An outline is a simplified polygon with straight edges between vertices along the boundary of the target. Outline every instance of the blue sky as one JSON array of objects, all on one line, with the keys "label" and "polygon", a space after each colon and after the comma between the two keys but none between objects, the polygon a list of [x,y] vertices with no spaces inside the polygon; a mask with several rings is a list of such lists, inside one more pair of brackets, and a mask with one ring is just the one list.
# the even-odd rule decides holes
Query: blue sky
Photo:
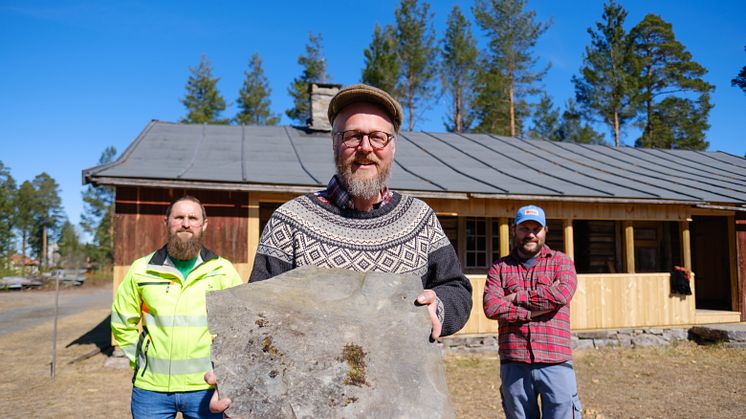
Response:
[{"label": "blue sky", "polygon": [[[303,1],[24,1],[0,0],[0,115],[2,119],[0,159],[19,183],[45,171],[60,183],[63,204],[70,221],[77,223],[83,210],[81,170],[95,165],[104,148],[113,144],[121,154],[150,120],[177,121],[186,114],[181,100],[190,68],[197,65],[202,54],[209,56],[221,92],[230,105],[224,115],[231,117],[236,113],[235,101],[251,54],[259,52],[272,88],[272,109],[281,114],[292,105],[286,88],[301,71],[296,59],[302,54],[310,32],[321,33],[332,82],[347,84],[358,82],[364,62],[363,51],[370,43],[374,25],[393,23],[398,0],[361,1],[357,0],[313,2]],[[677,37],[693,55],[694,59],[709,70],[705,79],[716,86],[708,134],[709,148],[743,156],[746,150],[746,94],[729,84],[746,62],[746,2],[738,0],[714,1],[626,1],[620,1],[629,13],[627,21],[628,30],[648,13],[657,14],[672,24]],[[578,72],[589,37],[586,29],[601,17],[603,1],[529,0],[528,5],[542,22],[551,19],[553,23],[534,49],[542,65],[553,65],[542,84],[558,106],[574,95],[571,77]],[[442,38],[448,13],[456,3],[470,19],[472,1],[432,1],[437,37]],[[442,131],[445,108],[443,100],[434,104],[415,125],[416,130]],[[629,131],[623,142],[633,144],[636,132]],[[485,40],[476,25],[472,27],[482,46]],[[291,123],[284,115],[282,124]]]}]

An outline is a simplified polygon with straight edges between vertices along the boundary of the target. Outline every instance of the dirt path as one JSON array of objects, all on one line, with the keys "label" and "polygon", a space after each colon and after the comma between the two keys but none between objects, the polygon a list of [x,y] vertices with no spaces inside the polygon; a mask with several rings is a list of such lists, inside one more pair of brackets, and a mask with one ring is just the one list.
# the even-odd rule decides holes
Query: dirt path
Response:
[{"label": "dirt path", "polygon": [[[54,320],[56,291],[17,291],[0,293],[0,336],[39,325],[45,322]],[[72,288],[59,289],[59,307],[58,316],[61,318],[87,310],[103,308],[110,308],[112,300],[111,284],[92,287]]]}]

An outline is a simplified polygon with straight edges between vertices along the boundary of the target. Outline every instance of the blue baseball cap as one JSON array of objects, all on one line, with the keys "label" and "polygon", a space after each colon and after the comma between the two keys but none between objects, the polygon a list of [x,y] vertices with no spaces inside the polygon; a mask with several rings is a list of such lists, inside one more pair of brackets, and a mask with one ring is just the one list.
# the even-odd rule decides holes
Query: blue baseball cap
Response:
[{"label": "blue baseball cap", "polygon": [[542,227],[546,225],[545,214],[543,209],[537,206],[533,205],[529,205],[520,208],[516,213],[515,219],[514,221],[516,226],[526,221],[530,220],[539,223]]}]

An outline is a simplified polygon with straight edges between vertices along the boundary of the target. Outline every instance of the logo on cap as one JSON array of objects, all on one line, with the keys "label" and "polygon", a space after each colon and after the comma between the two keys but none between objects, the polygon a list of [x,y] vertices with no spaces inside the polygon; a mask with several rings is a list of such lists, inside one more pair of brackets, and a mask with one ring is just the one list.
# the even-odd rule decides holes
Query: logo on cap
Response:
[{"label": "logo on cap", "polygon": [[539,214],[539,212],[535,209],[525,209],[524,211],[524,215],[533,215],[538,216]]}]

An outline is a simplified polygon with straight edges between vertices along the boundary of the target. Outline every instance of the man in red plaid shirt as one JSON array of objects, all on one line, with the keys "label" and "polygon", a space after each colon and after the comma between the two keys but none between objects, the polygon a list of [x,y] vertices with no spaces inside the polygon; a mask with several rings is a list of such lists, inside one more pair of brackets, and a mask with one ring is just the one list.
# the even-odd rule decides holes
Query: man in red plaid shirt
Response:
[{"label": "man in red plaid shirt", "polygon": [[[579,418],[581,409],[572,361],[570,322],[570,301],[576,289],[577,280],[573,261],[563,253],[551,249],[545,244],[547,229],[544,211],[539,207],[531,205],[518,209],[514,222],[513,250],[509,255],[498,260],[489,271],[484,293],[483,307],[487,318],[498,320],[501,385],[504,410],[508,418]],[[541,409],[537,400],[541,395]]]}]

